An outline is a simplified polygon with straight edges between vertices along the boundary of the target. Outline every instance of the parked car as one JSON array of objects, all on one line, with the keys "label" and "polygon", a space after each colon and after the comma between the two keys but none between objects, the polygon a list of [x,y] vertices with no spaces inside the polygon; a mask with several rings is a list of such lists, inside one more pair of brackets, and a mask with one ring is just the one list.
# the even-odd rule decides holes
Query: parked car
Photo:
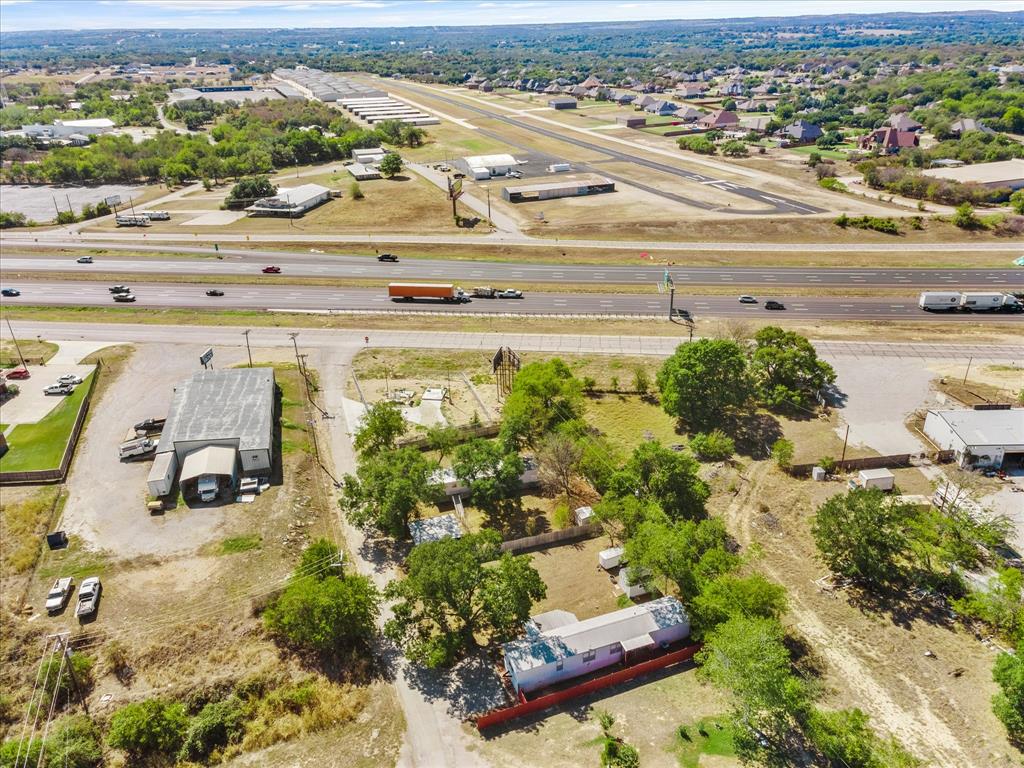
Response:
[{"label": "parked car", "polygon": [[206,291],[206,295],[212,297],[220,297],[224,296],[224,292],[219,289],[211,289]]},{"label": "parked car", "polygon": [[785,310],[785,305],[778,301],[773,300],[769,300],[764,303],[764,308],[767,310]]},{"label": "parked car", "polygon": [[161,431],[166,421],[164,418],[149,418],[133,425],[136,432],[146,432]]},{"label": "parked car", "polygon": [[506,175],[513,178],[521,179],[523,175],[521,172],[514,170],[509,170]]},{"label": "parked car", "polygon": [[113,300],[116,302],[127,302],[131,303],[136,301],[135,295],[128,293],[115,293],[113,296]]},{"label": "parked car", "polygon": [[126,293],[130,292],[130,288],[127,286],[122,284],[118,284],[110,287],[109,292],[114,294],[121,293]]},{"label": "parked car", "polygon": [[739,302],[745,304],[755,304],[759,302],[754,296],[746,295],[741,295],[739,298]]},{"label": "parked car", "polygon": [[93,263],[93,256],[83,256],[76,259],[76,262],[82,264],[89,264]]},{"label": "parked car", "polygon": [[19,366],[5,372],[5,378],[18,380],[30,378],[30,372],[23,366]]},{"label": "parked car", "polygon": [[393,254],[388,253],[384,253],[377,256],[377,260],[380,262],[391,262],[395,263],[399,262],[398,256]]},{"label": "parked car", "polygon": [[20,289],[12,288],[4,288],[0,291],[0,295],[7,297],[16,297],[21,295]]},{"label": "parked car", "polygon": [[75,613],[76,617],[82,617],[89,616],[95,613],[97,609],[102,589],[101,583],[99,577],[92,576],[84,579],[79,589],[78,601]]},{"label": "parked car", "polygon": [[281,268],[276,266],[270,265],[272,266],[267,266],[262,269],[262,272],[266,274],[277,274],[281,273]]},{"label": "parked car", "polygon": [[64,577],[56,579],[47,595],[45,606],[48,613],[51,614],[59,612],[64,608],[70,597],[73,590],[74,582],[73,577]]},{"label": "parked car", "polygon": [[44,395],[70,395],[74,390],[74,386],[70,384],[63,384],[59,383],[59,384],[50,385],[44,389]]},{"label": "parked car", "polygon": [[79,376],[75,374],[63,374],[57,380],[57,384],[62,384],[77,385],[83,383],[83,379]]},{"label": "parked car", "polygon": [[465,178],[465,174],[460,172],[458,172],[452,175],[456,179],[463,179]]},{"label": "parked car", "polygon": [[500,291],[496,294],[498,298],[506,298],[519,299],[524,297],[522,291],[515,289],[509,288]]}]

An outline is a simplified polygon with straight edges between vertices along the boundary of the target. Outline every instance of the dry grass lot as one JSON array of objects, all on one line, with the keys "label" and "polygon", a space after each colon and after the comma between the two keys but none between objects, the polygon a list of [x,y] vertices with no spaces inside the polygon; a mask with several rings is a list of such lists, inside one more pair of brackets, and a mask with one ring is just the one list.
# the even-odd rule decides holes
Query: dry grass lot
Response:
[{"label": "dry grass lot", "polygon": [[538,571],[547,586],[547,597],[533,607],[533,614],[559,609],[574,613],[580,621],[619,609],[618,598],[622,593],[618,588],[612,576],[598,566],[598,553],[612,544],[603,536],[548,549],[530,554],[531,563]]}]

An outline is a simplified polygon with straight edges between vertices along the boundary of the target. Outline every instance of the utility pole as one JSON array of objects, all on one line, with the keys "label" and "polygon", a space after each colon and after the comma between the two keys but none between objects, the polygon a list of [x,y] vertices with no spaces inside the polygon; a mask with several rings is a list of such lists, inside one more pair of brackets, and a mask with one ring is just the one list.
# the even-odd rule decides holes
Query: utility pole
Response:
[{"label": "utility pole", "polygon": [[83,695],[74,671],[70,658],[71,650],[65,635],[62,639],[65,657],[67,658],[67,667],[72,685],[73,691],[76,697],[82,705],[87,716],[89,712],[86,699]]},{"label": "utility pole", "polygon": [[297,365],[299,366],[300,374],[302,371],[302,366],[298,351],[296,337],[300,334],[297,332],[291,332],[287,334],[293,342],[293,346],[295,354]]},{"label": "utility pole", "polygon": [[12,328],[10,322],[9,317],[4,317],[7,324],[20,361],[22,367],[27,367],[19,345]]},{"label": "utility pole", "polygon": [[849,423],[846,428],[844,439],[844,443],[840,463],[840,467],[845,460],[845,455],[847,448],[848,439],[850,428]]},{"label": "utility pole", "polygon": [[251,351],[249,340],[249,335],[252,329],[246,329],[243,333],[245,340],[247,349],[249,364],[249,368],[253,367]]},{"label": "utility pole", "polygon": [[973,357],[969,357],[969,360],[962,383],[962,385],[966,385],[967,378],[973,361]]},{"label": "utility pole", "polygon": [[490,225],[492,224],[491,209],[491,200],[490,187],[486,188],[487,196],[487,206],[488,224]]}]

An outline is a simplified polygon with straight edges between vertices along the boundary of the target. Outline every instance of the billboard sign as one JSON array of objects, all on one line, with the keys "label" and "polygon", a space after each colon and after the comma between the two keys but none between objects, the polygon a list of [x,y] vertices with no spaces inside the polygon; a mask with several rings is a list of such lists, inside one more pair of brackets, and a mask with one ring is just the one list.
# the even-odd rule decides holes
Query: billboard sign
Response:
[{"label": "billboard sign", "polygon": [[213,357],[213,352],[212,348],[208,348],[200,357],[200,363],[205,367],[210,363]]},{"label": "billboard sign", "polygon": [[457,200],[463,193],[463,179],[456,179],[450,183],[449,193],[452,200]]},{"label": "billboard sign", "polygon": [[107,206],[114,207],[121,205],[121,199],[120,195],[114,195],[104,198],[104,201]]}]

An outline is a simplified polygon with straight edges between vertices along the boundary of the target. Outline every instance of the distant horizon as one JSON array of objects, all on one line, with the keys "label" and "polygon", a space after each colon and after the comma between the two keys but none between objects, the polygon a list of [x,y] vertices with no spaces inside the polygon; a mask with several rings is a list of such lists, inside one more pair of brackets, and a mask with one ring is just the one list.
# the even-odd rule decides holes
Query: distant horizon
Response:
[{"label": "distant horizon", "polygon": [[[1005,13],[1024,11],[1024,0],[916,0],[898,11],[889,0],[785,0],[776,4],[754,0],[647,0],[643,2],[585,0],[321,0],[0,0],[0,33],[25,32],[191,30],[402,28],[543,25],[566,23],[605,23],[651,21],[702,21],[854,15],[866,17],[905,14],[982,12]],[[54,19],[61,19],[61,29],[54,28]]]}]

